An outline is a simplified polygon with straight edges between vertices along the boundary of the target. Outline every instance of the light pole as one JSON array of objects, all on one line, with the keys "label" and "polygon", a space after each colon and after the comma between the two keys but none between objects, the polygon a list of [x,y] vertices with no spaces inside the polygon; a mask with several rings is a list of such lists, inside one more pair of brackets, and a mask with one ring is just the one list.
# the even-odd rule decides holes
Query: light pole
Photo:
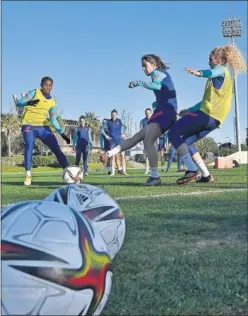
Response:
[{"label": "light pole", "polygon": [[[242,34],[242,24],[241,19],[234,18],[230,18],[228,19],[223,21],[222,24],[222,33],[224,37],[230,37],[231,39],[232,44],[234,47],[234,38],[237,36],[241,36]],[[236,129],[236,136],[237,148],[239,152],[241,151],[240,134],[239,112],[238,92],[237,87],[237,77],[235,71],[234,72],[234,91],[235,109]]]}]

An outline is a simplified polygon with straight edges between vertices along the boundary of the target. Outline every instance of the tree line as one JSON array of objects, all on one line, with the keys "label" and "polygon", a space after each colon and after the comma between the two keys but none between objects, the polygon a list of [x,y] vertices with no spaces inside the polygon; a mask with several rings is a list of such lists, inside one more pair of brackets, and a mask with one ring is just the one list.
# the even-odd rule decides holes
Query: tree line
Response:
[{"label": "tree line", "polygon": [[[2,157],[6,156],[10,157],[19,154],[23,155],[24,143],[21,133],[21,116],[19,116],[14,106],[10,106],[9,113],[1,113],[1,124],[2,128],[1,135],[1,143]],[[197,148],[203,157],[210,151],[216,155],[225,156],[233,153],[237,151],[237,146],[230,143],[222,144],[220,147],[212,137],[206,137],[196,143]],[[99,131],[101,123],[95,112],[86,112],[84,115],[89,126],[91,126],[93,143],[95,143],[96,135],[99,135]],[[122,122],[126,127],[126,133],[127,137],[130,137],[137,132],[137,124],[135,124],[132,118],[132,114],[128,113],[124,110],[121,115]],[[38,138],[36,140],[34,148],[34,152],[41,154],[46,153],[47,149]],[[63,129],[64,127],[63,112],[57,113],[57,119]],[[247,150],[248,142],[248,129],[246,129],[247,135],[246,144],[241,144],[242,150]],[[56,136],[57,134],[48,118],[46,124],[53,130]],[[71,135],[69,136],[73,137],[73,129],[70,130]]]}]

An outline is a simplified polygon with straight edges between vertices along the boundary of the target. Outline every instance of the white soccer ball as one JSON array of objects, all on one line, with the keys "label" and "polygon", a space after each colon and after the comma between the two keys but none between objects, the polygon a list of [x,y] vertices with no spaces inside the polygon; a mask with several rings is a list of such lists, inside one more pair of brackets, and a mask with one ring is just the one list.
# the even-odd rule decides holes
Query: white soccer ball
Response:
[{"label": "white soccer ball", "polygon": [[110,292],[112,279],[111,260],[107,252],[107,248],[99,232],[95,231],[89,220],[68,206],[48,201],[26,201],[4,208],[1,215],[2,223],[1,256],[2,270],[2,297],[1,301],[2,307],[2,315],[99,315],[107,301]]},{"label": "white soccer ball", "polygon": [[77,166],[70,166],[66,168],[65,168],[63,172],[62,176],[64,183],[68,184],[79,183],[83,180],[83,173],[81,169]]},{"label": "white soccer ball", "polygon": [[108,247],[110,258],[113,259],[119,251],[124,241],[126,230],[125,218],[118,204],[102,189],[93,185],[83,184],[76,185],[76,183],[68,186],[64,186],[52,192],[45,200],[55,201],[63,204],[67,204],[87,217],[95,228],[100,231],[101,234]]}]

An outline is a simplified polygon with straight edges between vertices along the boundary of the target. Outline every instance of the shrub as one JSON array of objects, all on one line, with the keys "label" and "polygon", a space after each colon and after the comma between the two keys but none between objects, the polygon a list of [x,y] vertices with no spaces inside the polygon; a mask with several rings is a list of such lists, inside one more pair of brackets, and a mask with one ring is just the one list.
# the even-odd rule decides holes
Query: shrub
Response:
[{"label": "shrub", "polygon": [[[57,160],[55,156],[33,156],[32,165],[34,167],[48,166],[49,167],[61,167]],[[19,156],[7,157],[2,157],[1,164],[5,166],[13,166],[15,165],[24,166],[24,156],[20,155]],[[96,154],[91,154],[93,155],[89,155],[89,162],[99,162],[99,156]],[[75,163],[75,156],[66,156],[69,165],[74,165]]]},{"label": "shrub", "polygon": [[14,156],[12,157],[2,157],[1,160],[1,164],[7,166],[22,165],[24,162],[24,157],[22,156]]}]

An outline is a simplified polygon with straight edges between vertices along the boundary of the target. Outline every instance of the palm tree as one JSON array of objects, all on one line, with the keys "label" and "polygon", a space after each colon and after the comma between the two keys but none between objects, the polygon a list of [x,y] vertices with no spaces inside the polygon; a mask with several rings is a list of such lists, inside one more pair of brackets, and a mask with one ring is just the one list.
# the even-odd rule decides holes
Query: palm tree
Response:
[{"label": "palm tree", "polygon": [[11,143],[13,138],[19,134],[20,134],[20,128],[21,124],[20,119],[17,114],[8,113],[6,114],[2,113],[1,115],[1,119],[2,131],[7,136],[8,152],[8,156],[10,157],[12,152],[11,147]]},{"label": "palm tree", "polygon": [[132,135],[133,129],[133,124],[132,113],[128,112],[127,114],[125,110],[124,109],[121,115],[121,119],[123,124],[126,128],[126,132],[125,133],[129,139]]},{"label": "palm tree", "polygon": [[85,119],[88,124],[88,125],[91,129],[93,134],[93,142],[95,145],[96,141],[96,134],[100,133],[99,132],[99,129],[100,121],[94,112],[86,112],[84,116],[85,116]]}]

